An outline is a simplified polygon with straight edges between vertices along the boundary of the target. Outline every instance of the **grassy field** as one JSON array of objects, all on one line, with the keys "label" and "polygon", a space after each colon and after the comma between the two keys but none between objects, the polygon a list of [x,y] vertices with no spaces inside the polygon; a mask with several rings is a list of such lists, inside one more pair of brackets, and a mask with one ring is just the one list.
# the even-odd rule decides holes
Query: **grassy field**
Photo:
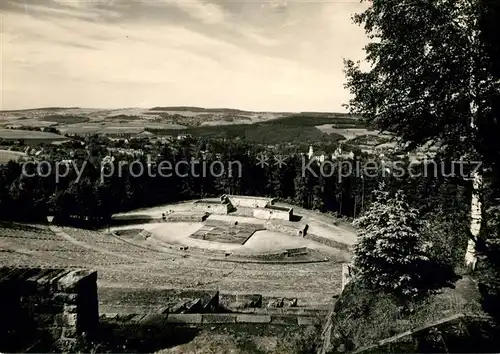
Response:
[{"label": "grassy field", "polygon": [[51,115],[45,116],[39,119],[41,120],[49,122],[53,122],[63,124],[71,124],[88,122],[90,119],[87,117],[72,115],[60,115],[56,114],[58,115]]},{"label": "grassy field", "polygon": [[5,150],[0,150],[0,164],[4,164],[9,162],[11,160],[17,160],[21,157],[26,155],[25,153],[21,152]]},{"label": "grassy field", "polygon": [[10,129],[0,129],[0,139],[9,140],[45,140],[48,142],[62,140],[66,140],[67,138],[61,135],[56,134],[47,132],[35,131],[24,130]]},{"label": "grassy field", "polygon": [[130,121],[119,123],[112,121],[107,122],[95,123],[81,123],[68,125],[60,127],[59,129],[62,134],[95,134],[102,133],[106,134],[129,133],[139,133],[145,130],[174,130],[184,129],[185,126],[173,124],[151,123],[144,121]]}]

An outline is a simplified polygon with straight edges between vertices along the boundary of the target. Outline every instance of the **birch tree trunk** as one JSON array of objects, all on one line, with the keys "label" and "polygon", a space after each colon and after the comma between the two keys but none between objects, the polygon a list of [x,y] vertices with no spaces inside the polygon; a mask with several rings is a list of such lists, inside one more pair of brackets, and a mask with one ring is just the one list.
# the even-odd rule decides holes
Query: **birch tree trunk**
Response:
[{"label": "birch tree trunk", "polygon": [[477,171],[473,176],[473,188],[471,204],[471,226],[470,224],[471,237],[468,241],[465,257],[465,264],[468,269],[474,270],[477,262],[476,247],[476,240],[479,236],[481,225],[482,216],[481,209],[481,204],[479,192],[482,184],[482,177]]},{"label": "birch tree trunk", "polygon": [[[468,269],[474,270],[477,262],[476,241],[479,236],[481,225],[482,215],[481,210],[480,191],[482,183],[482,174],[476,170],[473,175],[473,186],[471,202],[471,223],[470,225],[471,237],[468,241],[465,257],[465,264]],[[477,72],[478,66],[477,55],[474,51],[471,55],[471,70],[469,82],[469,86],[472,97],[470,104],[470,115],[471,113],[470,127],[474,133],[477,131],[478,100],[478,83]],[[472,21],[463,21],[466,29],[470,23],[472,25],[469,39],[472,44],[472,49],[479,45],[478,37],[479,33],[477,29],[478,23],[474,11],[469,10],[468,12],[472,17]],[[463,0],[464,7],[474,7],[479,5],[475,0]]]}]

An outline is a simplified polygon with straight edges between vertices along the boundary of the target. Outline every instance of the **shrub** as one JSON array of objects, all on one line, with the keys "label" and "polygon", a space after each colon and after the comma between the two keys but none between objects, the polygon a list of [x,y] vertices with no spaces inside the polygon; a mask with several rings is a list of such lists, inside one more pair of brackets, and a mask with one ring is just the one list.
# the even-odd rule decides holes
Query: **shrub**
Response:
[{"label": "shrub", "polygon": [[355,226],[359,229],[358,242],[354,247],[354,264],[355,276],[369,287],[393,294],[402,300],[410,299],[421,295],[425,295],[428,291],[425,284],[425,270],[421,268],[424,263],[429,261],[427,256],[429,244],[423,241],[419,232],[421,225],[416,209],[410,208],[403,193],[399,190],[392,196],[382,184],[381,190],[375,192],[375,200],[367,211],[362,217],[355,221]]},{"label": "shrub", "polygon": [[445,213],[437,212],[430,216],[427,221],[426,225],[423,230],[423,235],[426,240],[432,243],[432,247],[430,250],[430,258],[450,267],[456,267],[463,264],[466,247],[470,231],[467,223],[457,219],[457,215],[445,215]]}]

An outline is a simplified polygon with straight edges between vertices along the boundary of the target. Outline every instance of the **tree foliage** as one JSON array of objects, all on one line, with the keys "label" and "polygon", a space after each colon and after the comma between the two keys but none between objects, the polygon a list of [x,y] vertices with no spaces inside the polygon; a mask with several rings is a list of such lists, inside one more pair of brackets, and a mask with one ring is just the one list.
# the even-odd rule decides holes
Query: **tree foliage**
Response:
[{"label": "tree foliage", "polygon": [[355,97],[348,103],[352,113],[358,114],[381,129],[394,132],[410,147],[420,146],[430,141],[442,143],[449,153],[460,156],[475,151],[474,143],[481,131],[471,127],[471,121],[478,124],[491,103],[486,99],[495,83],[485,45],[480,37],[481,15],[482,9],[477,0],[374,0],[365,12],[355,15],[354,22],[363,26],[371,41],[365,48],[367,60],[371,68],[365,72],[358,63],[346,60],[347,86]]},{"label": "tree foliage", "polygon": [[416,209],[410,207],[401,191],[397,191],[393,196],[383,186],[380,190],[375,192],[375,200],[365,214],[356,220],[355,224],[359,231],[358,236],[359,241],[354,248],[354,267],[357,275],[362,282],[375,289],[379,289],[402,298],[411,298],[425,293],[427,289],[421,287],[425,282],[419,267],[428,260],[427,254],[429,245],[420,236],[421,223]]}]

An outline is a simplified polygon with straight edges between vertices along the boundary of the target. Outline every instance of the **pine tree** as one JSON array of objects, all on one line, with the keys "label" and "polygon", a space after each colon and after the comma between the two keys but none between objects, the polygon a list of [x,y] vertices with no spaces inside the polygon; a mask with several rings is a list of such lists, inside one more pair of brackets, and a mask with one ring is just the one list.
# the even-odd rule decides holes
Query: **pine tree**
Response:
[{"label": "pine tree", "polygon": [[419,235],[420,223],[417,211],[409,206],[402,192],[398,191],[392,195],[382,184],[380,190],[375,192],[375,199],[366,213],[355,222],[355,226],[359,229],[358,242],[354,247],[354,265],[355,273],[359,280],[371,288],[393,294],[402,299],[409,299],[426,293],[426,289],[421,287],[425,284],[419,271],[419,265],[428,260],[426,255],[428,246]]}]

